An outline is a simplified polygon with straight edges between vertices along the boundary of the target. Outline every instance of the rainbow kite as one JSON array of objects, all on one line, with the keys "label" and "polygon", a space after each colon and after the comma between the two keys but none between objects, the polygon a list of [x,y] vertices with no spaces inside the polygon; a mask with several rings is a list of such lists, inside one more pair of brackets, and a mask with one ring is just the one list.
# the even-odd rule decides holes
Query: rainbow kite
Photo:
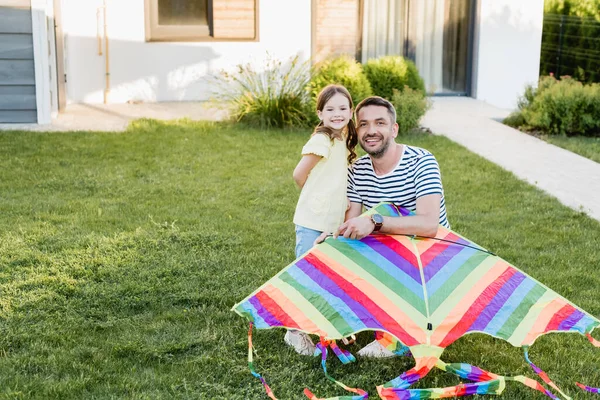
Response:
[{"label": "rainbow kite", "polygon": [[[259,329],[282,327],[317,335],[321,338],[315,355],[321,355],[323,368],[328,378],[353,394],[335,399],[359,400],[368,397],[367,391],[346,386],[329,375],[324,364],[329,348],[345,363],[354,361],[352,354],[340,348],[335,341],[365,330],[376,331],[379,342],[397,354],[411,353],[415,360],[415,367],[376,389],[382,399],[418,399],[439,398],[478,394],[501,394],[507,381],[520,382],[553,398],[558,397],[536,380],[522,376],[501,376],[464,363],[446,364],[440,358],[445,348],[462,336],[471,332],[485,333],[523,348],[526,360],[541,379],[563,397],[568,398],[545,373],[529,360],[528,349],[540,335],[550,332],[577,332],[587,336],[594,346],[600,347],[600,343],[590,333],[600,324],[599,320],[487,250],[451,231],[440,226],[436,238],[377,234],[358,240],[332,238],[317,246],[285,268],[244,300],[234,306],[233,310],[250,321],[248,361],[252,374],[261,380],[270,398],[275,399],[273,392],[253,367],[251,336],[253,326]],[[412,385],[435,367],[452,373],[472,382],[446,388],[410,389]],[[410,215],[409,211],[387,204],[381,204],[367,213],[377,212],[387,216]],[[599,389],[576,383],[581,389],[597,394]],[[315,400],[316,396],[306,389],[304,394]]]}]

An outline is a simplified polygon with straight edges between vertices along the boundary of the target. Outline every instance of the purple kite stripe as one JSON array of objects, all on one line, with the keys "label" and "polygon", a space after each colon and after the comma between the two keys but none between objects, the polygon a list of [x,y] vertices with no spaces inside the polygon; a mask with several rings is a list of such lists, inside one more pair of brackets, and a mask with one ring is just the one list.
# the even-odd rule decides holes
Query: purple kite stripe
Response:
[{"label": "purple kite stripe", "polygon": [[569,330],[586,315],[584,313],[577,309],[575,309],[566,319],[562,321],[558,328],[559,331],[567,331]]},{"label": "purple kite stripe", "polygon": [[269,312],[255,296],[252,296],[249,301],[263,320],[270,326],[283,326],[283,323],[277,319],[274,315]]},{"label": "purple kite stripe", "polygon": [[467,331],[484,331],[488,324],[502,307],[512,294],[526,277],[525,275],[516,270],[516,273],[511,278],[507,280],[489,304],[483,309],[478,317]]},{"label": "purple kite stripe", "polygon": [[399,211],[400,215],[403,216],[407,216],[412,214],[410,213],[414,213],[410,210],[402,207],[396,207],[395,205],[396,210]]},{"label": "purple kite stripe", "polygon": [[372,236],[368,236],[361,240],[361,242],[367,245],[409,276],[420,285],[422,284],[419,269],[406,259]]},{"label": "purple kite stripe", "polygon": [[[305,259],[300,259],[295,265],[317,284],[332,295],[338,298],[345,303],[366,326],[373,329],[387,330],[364,306],[353,299],[341,288],[334,282]],[[372,320],[373,325],[369,324]]]},{"label": "purple kite stripe", "polygon": [[469,249],[462,246],[456,245],[450,245],[439,254],[425,266],[423,266],[423,270],[426,283],[432,278],[450,261],[458,254],[465,249]]}]

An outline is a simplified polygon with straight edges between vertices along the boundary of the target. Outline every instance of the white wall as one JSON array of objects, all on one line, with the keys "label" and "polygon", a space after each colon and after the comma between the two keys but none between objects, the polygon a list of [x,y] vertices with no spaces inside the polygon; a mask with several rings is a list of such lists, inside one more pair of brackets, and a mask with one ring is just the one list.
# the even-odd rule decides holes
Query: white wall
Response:
[{"label": "white wall", "polygon": [[[259,0],[259,42],[145,42],[144,0],[107,0],[107,16],[110,53],[110,71],[111,87],[109,103],[121,103],[133,100],[152,102],[157,101],[178,101],[207,100],[211,94],[207,78],[224,68],[251,61],[261,65],[268,52],[271,57],[285,60],[298,54],[304,59],[310,58],[311,42],[311,2],[294,0]],[[96,9],[102,5],[102,0],[61,0],[66,54],[67,93],[68,103],[102,103],[105,84],[105,58],[98,54]]]},{"label": "white wall", "polygon": [[475,50],[474,83],[475,97],[498,107],[514,109],[518,98],[523,93],[526,84],[538,84],[544,0],[479,0],[479,24],[477,28],[477,44]]}]

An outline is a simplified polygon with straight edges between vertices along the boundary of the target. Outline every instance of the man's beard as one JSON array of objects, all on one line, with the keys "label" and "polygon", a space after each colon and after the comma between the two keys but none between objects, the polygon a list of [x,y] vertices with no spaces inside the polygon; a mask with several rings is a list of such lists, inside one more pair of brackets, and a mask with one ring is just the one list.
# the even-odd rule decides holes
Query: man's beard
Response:
[{"label": "man's beard", "polygon": [[[388,140],[384,142],[380,148],[376,150],[367,150],[363,145],[363,141],[359,142],[364,151],[372,157],[375,158],[381,158],[385,153],[390,146],[392,140]],[[374,134],[373,136],[369,136],[364,138],[365,143],[367,141],[365,140],[375,137]]]}]

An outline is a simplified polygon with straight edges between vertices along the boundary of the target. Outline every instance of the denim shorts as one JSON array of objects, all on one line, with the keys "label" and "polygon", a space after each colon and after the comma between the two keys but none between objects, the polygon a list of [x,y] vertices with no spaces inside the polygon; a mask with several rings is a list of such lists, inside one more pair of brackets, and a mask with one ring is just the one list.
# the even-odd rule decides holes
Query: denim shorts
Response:
[{"label": "denim shorts", "polygon": [[296,258],[298,258],[303,255],[312,248],[315,240],[320,236],[322,232],[304,227],[302,226],[296,225],[296,244],[295,248]]}]

